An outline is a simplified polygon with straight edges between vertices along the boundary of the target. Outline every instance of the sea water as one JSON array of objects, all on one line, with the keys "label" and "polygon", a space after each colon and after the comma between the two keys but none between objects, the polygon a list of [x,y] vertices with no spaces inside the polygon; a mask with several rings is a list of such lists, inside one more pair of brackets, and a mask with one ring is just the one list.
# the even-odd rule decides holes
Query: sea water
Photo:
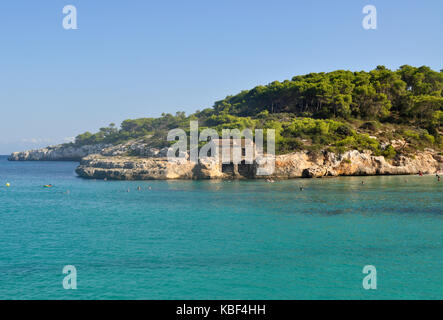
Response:
[{"label": "sea water", "polygon": [[[74,172],[77,162],[8,162],[5,157],[0,157],[0,299],[443,299],[443,184],[433,176],[402,176],[350,177],[304,180],[300,179],[268,183],[264,181],[105,181],[80,179]],[[75,266],[77,273],[77,290],[66,290],[63,286],[63,268],[68,265]],[[362,283],[365,276],[362,271],[369,264],[377,269],[377,290],[364,290]],[[47,184],[52,184],[53,188],[42,188]]]}]

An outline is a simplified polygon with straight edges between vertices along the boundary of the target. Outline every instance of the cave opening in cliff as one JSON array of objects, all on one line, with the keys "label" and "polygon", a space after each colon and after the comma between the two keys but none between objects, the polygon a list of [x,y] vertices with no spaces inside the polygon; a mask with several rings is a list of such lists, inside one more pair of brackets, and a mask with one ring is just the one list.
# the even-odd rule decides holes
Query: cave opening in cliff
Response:
[{"label": "cave opening in cliff", "polygon": [[233,175],[235,171],[234,169],[234,165],[233,163],[230,163],[226,164],[222,164],[222,173],[228,174],[232,174]]},{"label": "cave opening in cliff", "polygon": [[226,164],[222,164],[222,172],[229,175],[236,176],[241,176],[247,178],[249,178],[253,176],[254,171],[254,167],[252,164],[248,164],[244,159],[241,163],[237,164],[231,163],[233,162]]},{"label": "cave opening in cliff", "polygon": [[252,164],[247,164],[245,160],[243,160],[238,166],[238,174],[244,177],[248,178],[252,176],[253,175],[253,171],[254,169]]}]

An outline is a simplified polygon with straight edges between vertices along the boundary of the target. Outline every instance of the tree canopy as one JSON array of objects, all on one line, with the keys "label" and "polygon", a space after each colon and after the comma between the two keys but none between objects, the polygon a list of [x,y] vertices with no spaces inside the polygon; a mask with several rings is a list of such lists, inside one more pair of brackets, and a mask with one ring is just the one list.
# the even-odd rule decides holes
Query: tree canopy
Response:
[{"label": "tree canopy", "polygon": [[416,135],[408,135],[410,139],[431,141],[438,146],[443,142],[440,130],[443,122],[443,71],[437,72],[425,66],[419,67],[404,65],[394,72],[381,65],[371,71],[351,71],[339,70],[327,73],[313,73],[297,76],[283,82],[275,81],[265,86],[261,85],[216,102],[212,108],[205,109],[188,116],[183,112],[177,112],[176,115],[164,114],[158,118],[145,118],[123,121],[119,129],[113,123],[93,134],[89,132],[78,135],[75,141],[77,145],[104,143],[119,143],[132,139],[149,136],[165,142],[168,130],[178,128],[189,130],[189,120],[198,120],[201,128],[210,127],[220,131],[225,128],[233,129],[256,128],[271,128],[276,129],[281,151],[307,147],[300,139],[307,138],[311,144],[340,147],[345,145],[350,148],[360,144],[376,149],[372,141],[361,137],[352,127],[355,122],[364,123],[368,133],[373,132],[380,123],[412,127]]}]

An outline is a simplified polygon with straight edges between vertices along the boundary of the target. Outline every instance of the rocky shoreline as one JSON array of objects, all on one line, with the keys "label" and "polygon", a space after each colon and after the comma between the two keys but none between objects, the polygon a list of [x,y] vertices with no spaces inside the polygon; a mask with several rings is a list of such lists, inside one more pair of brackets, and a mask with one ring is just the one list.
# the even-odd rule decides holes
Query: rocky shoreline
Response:
[{"label": "rocky shoreline", "polygon": [[409,175],[416,174],[420,171],[424,174],[434,174],[443,170],[443,156],[430,149],[418,153],[413,156],[398,156],[392,160],[388,160],[381,156],[375,156],[369,151],[360,152],[355,150],[339,155],[327,151],[315,152],[303,151],[275,156],[275,169],[271,175],[258,175],[257,171],[259,167],[257,161],[250,165],[223,165],[214,158],[201,159],[198,163],[170,161],[166,158],[167,148],[160,149],[152,148],[139,141],[131,141],[124,144],[114,146],[110,145],[92,145],[77,147],[70,145],[59,145],[31,151],[13,153],[9,158],[10,161],[81,161],[75,172],[81,177],[92,179],[137,180],[203,179],[264,179],[268,178],[277,179],[312,178],[342,176],[393,175]]},{"label": "rocky shoreline", "polygon": [[132,180],[158,180],[181,179],[264,179],[268,178],[277,179],[310,178],[345,176],[392,175],[411,175],[416,174],[420,171],[424,174],[435,174],[443,169],[443,157],[429,152],[418,153],[414,158],[402,157],[392,161],[387,161],[383,156],[373,156],[370,151],[361,152],[353,150],[339,155],[325,151],[315,155],[308,152],[300,152],[284,155],[276,156],[275,169],[271,175],[263,176],[257,175],[258,164],[254,162],[247,170],[240,171],[224,170],[222,165],[213,159],[209,158],[201,160],[197,163],[185,162],[170,162],[165,158],[115,157],[109,157],[98,155],[92,155],[83,159],[76,171],[79,177],[97,179]]}]

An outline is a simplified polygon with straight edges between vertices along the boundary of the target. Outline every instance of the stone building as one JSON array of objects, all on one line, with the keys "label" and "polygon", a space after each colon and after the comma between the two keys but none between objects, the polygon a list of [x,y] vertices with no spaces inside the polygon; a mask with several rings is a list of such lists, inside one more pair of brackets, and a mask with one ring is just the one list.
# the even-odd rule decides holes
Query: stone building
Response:
[{"label": "stone building", "polygon": [[212,140],[219,154],[215,156],[218,160],[218,164],[222,173],[235,178],[242,178],[240,177],[250,178],[255,175],[255,158],[257,153],[255,144],[252,139],[242,138],[239,139],[235,138],[228,139],[216,139]]}]

